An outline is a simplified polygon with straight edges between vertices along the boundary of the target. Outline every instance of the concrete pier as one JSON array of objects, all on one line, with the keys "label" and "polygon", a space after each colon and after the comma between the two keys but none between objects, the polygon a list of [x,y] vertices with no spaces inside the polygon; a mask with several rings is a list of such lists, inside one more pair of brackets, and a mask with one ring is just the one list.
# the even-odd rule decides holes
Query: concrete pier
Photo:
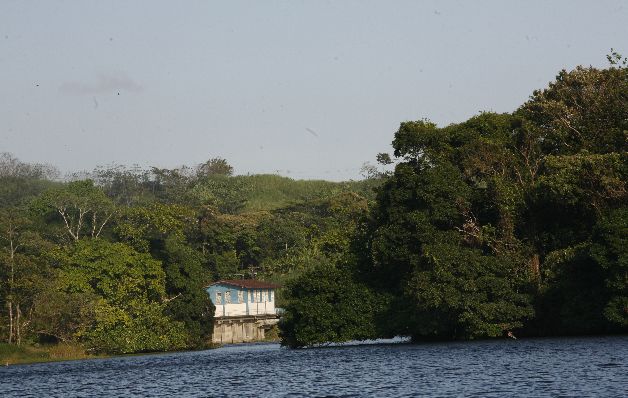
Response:
[{"label": "concrete pier", "polygon": [[214,319],[214,326],[212,342],[220,344],[250,342],[264,340],[265,336],[265,332],[271,328],[279,322],[279,315],[270,315],[250,316],[242,316],[222,317]]}]

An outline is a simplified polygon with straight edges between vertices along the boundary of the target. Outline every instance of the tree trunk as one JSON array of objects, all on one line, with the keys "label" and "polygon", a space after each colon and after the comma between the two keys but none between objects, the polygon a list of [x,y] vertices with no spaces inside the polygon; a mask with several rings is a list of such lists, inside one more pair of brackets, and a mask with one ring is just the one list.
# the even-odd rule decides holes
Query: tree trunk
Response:
[{"label": "tree trunk", "polygon": [[534,278],[536,281],[539,286],[541,281],[540,274],[540,259],[538,254],[534,254],[530,260],[530,268]]},{"label": "tree trunk", "polygon": [[8,344],[12,344],[13,340],[13,329],[14,331],[13,325],[14,321],[13,320],[13,308],[11,300],[7,303],[9,315],[9,327]]},{"label": "tree trunk", "polygon": [[16,319],[15,323],[16,331],[16,342],[18,346],[21,344],[20,316],[21,314],[20,308],[18,303],[16,306]]},{"label": "tree trunk", "polygon": [[9,307],[9,336],[8,343],[12,345],[15,335],[15,327],[16,323],[14,319],[13,310],[13,292],[15,275],[15,267],[14,263],[15,259],[15,249],[12,234],[9,234],[10,238],[10,266],[9,289],[8,305]]}]

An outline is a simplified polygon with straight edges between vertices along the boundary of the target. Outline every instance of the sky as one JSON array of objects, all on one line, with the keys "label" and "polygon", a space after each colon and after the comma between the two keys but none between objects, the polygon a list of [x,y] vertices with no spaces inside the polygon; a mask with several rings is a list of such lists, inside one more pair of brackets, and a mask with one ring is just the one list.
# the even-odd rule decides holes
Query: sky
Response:
[{"label": "sky", "polygon": [[482,111],[511,112],[527,100],[534,90],[546,87],[559,71],[579,65],[605,67],[611,47],[624,55],[628,54],[628,1],[282,1],[46,1],[0,0],[0,152],[10,152],[23,161],[54,164],[63,172],[91,170],[96,166],[114,164],[166,167],[197,164],[215,157],[226,158],[237,174],[274,173],[298,179],[359,180],[361,166],[381,152],[391,152],[391,139],[401,122],[427,118],[442,126],[463,121]]}]

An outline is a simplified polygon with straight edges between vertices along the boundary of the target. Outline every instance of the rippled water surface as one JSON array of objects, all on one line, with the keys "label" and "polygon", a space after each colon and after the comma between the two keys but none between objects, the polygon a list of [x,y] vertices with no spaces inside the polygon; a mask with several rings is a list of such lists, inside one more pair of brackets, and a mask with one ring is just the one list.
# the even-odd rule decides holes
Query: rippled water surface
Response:
[{"label": "rippled water surface", "polygon": [[483,341],[411,345],[407,344],[350,346],[295,350],[282,349],[276,344],[236,345],[205,351],[4,367],[0,368],[0,397],[53,396],[66,397],[155,396],[440,396],[506,397],[511,396],[628,396],[628,336],[610,337]]}]

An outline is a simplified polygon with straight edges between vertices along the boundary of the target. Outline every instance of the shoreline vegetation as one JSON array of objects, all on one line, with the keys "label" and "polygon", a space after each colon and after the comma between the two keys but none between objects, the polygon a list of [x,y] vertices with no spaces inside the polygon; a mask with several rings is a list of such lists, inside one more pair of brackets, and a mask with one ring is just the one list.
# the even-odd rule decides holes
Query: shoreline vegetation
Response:
[{"label": "shoreline vegetation", "polygon": [[16,345],[4,343],[0,343],[0,366],[8,366],[12,365],[62,361],[71,360],[89,359],[106,358],[106,355],[91,355],[86,353],[83,347],[76,345],[55,344],[35,346],[31,345]]},{"label": "shoreline vegetation", "polygon": [[[28,345],[17,345],[4,343],[0,343],[0,366],[18,365],[40,363],[65,361],[97,359],[143,355],[151,355],[162,354],[170,352],[191,351],[199,351],[197,350],[159,351],[114,355],[115,354],[89,354],[81,345],[60,343],[52,344]],[[278,327],[276,325],[267,332],[264,339],[252,343],[280,343],[280,339]],[[198,350],[214,349],[222,347],[224,345],[211,343]],[[235,343],[238,344],[252,344],[250,343]]]},{"label": "shoreline vegetation", "polygon": [[214,308],[205,289],[211,282],[223,279],[256,278],[284,285],[277,292],[277,305],[285,309],[277,335],[283,345],[294,348],[408,335],[414,342],[538,336],[610,334],[628,332],[628,59],[612,52],[607,69],[584,67],[560,72],[547,88],[534,91],[528,101],[511,113],[483,112],[463,122],[440,127],[426,119],[402,122],[392,141],[393,154],[377,154],[378,165],[364,164],[364,180],[347,182],[305,181],[272,175],[235,175],[226,159],[212,158],[202,164],[171,169],[110,166],[61,178],[53,166],[23,162],[6,152],[0,155],[0,357],[11,361],[64,360],[136,353],[207,349],[213,329]]},{"label": "shoreline vegetation", "polygon": [[323,261],[287,283],[284,290],[285,314],[280,324],[283,344],[295,348],[335,342],[381,338],[399,335],[410,336],[413,341],[470,340],[505,337],[611,334],[628,332],[628,60],[615,52],[607,56],[609,67],[605,69],[580,66],[571,71],[562,70],[546,89],[535,90],[527,101],[511,113],[483,112],[465,121],[440,127],[426,119],[401,123],[392,143],[393,156],[383,153],[376,158],[383,165],[394,165],[394,171],[386,173],[373,201],[348,238],[345,254],[336,261]]}]

